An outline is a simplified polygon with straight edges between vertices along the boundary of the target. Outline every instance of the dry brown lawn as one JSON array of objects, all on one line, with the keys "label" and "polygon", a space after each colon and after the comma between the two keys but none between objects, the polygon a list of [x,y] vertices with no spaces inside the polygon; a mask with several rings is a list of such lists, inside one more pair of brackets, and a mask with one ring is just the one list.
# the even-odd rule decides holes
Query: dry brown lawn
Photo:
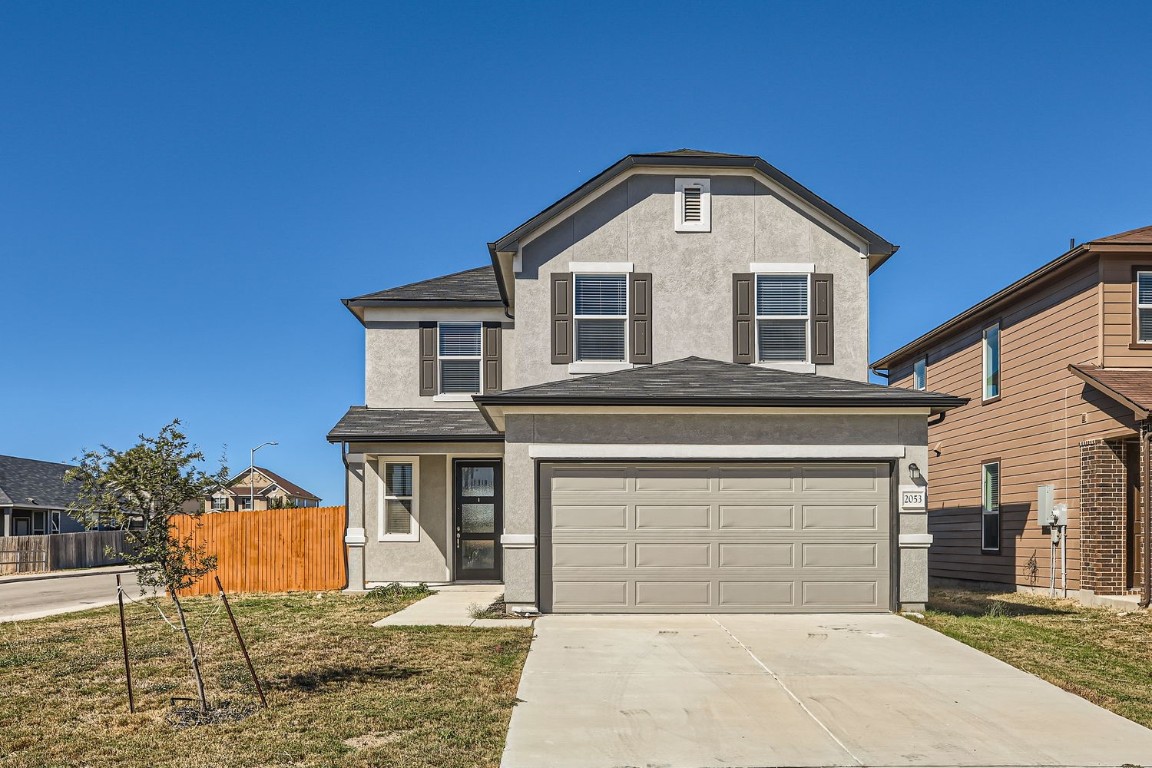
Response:
[{"label": "dry brown lawn", "polygon": [[1086,607],[1075,602],[1019,593],[995,594],[955,590],[935,590],[922,623],[1147,727],[1152,727],[1152,614],[1134,609],[1128,612]]},{"label": "dry brown lawn", "polygon": [[[532,630],[525,628],[426,627],[374,629],[370,623],[413,601],[412,594],[372,598],[326,593],[236,597],[232,602],[271,705],[240,721],[176,729],[168,720],[172,698],[195,695],[181,636],[162,621],[153,604],[128,604],[129,632],[138,713],[128,714],[116,608],[0,625],[0,766],[8,767],[145,766],[215,767],[272,766],[402,766],[406,767],[497,766]],[[254,689],[218,599],[205,597],[187,600],[194,635],[201,644],[209,693],[213,701],[247,708],[256,704]],[[170,615],[171,604],[162,599],[155,604]]]}]

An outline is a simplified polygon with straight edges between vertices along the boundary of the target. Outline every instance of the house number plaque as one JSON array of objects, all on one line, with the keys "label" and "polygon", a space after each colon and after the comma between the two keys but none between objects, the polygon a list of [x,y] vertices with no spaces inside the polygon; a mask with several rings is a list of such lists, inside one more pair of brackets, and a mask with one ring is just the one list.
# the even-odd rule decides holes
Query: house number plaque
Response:
[{"label": "house number plaque", "polygon": [[911,511],[926,510],[926,488],[921,486],[900,486],[899,490],[900,496],[900,507],[901,511]]}]

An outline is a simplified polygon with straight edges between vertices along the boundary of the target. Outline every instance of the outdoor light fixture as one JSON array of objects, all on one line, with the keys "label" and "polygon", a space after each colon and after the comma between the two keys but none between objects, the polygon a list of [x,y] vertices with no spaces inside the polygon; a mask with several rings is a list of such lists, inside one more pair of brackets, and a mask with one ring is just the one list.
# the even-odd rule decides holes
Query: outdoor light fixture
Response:
[{"label": "outdoor light fixture", "polygon": [[922,476],[920,469],[916,463],[910,463],[908,466],[908,471],[911,479],[914,481],[920,480]]}]

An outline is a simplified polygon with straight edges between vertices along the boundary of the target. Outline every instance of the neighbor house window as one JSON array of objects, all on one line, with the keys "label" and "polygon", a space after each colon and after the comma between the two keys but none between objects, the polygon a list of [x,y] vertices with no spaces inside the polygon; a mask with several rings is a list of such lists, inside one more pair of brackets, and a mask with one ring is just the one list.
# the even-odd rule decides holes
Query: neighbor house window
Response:
[{"label": "neighbor house window", "polygon": [[1001,364],[1000,325],[998,323],[986,328],[983,332],[983,391],[982,396],[984,400],[994,399],[1000,396],[1001,386]]},{"label": "neighbor house window", "polygon": [[628,303],[627,275],[621,274],[599,275],[577,274],[574,278],[575,361],[588,361],[622,362],[626,360],[626,338]]},{"label": "neighbor house window", "polygon": [[1000,547],[1000,466],[999,462],[991,462],[982,465],[982,499],[981,522],[981,548],[985,551],[998,551]]},{"label": "neighbor house window", "polygon": [[480,323],[440,323],[438,327],[439,336],[438,343],[440,394],[478,394],[481,390],[481,368],[482,332]]},{"label": "neighbor house window", "polygon": [[1152,271],[1139,271],[1136,275],[1136,334],[1138,343],[1152,343]]},{"label": "neighbor house window", "polygon": [[226,511],[228,506],[228,501],[227,497],[221,496],[212,498],[212,509],[215,511]]},{"label": "neighbor house window", "polygon": [[238,506],[240,510],[253,510],[253,499],[249,496],[238,497]]},{"label": "neighbor house window", "polygon": [[803,363],[808,361],[809,317],[809,275],[762,274],[756,276],[756,314],[757,360],[761,362],[796,362]]},{"label": "neighbor house window", "polygon": [[381,460],[379,534],[379,540],[418,540],[419,535],[417,497],[418,479],[417,460],[413,458],[389,458]]},{"label": "neighbor house window", "polygon": [[926,390],[926,374],[927,366],[926,357],[922,357],[914,363],[913,376],[914,389],[919,390]]},{"label": "neighbor house window", "polygon": [[675,182],[675,230],[681,232],[710,232],[711,211],[710,178],[677,178]]}]

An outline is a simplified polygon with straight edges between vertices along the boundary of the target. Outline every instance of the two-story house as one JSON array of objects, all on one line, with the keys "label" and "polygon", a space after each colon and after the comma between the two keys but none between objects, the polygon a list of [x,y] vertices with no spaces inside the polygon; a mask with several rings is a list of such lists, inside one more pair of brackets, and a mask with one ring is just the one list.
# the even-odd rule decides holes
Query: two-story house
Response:
[{"label": "two-story house", "polygon": [[550,612],[688,612],[881,611],[922,608],[927,594],[927,533],[921,493],[928,472],[927,419],[965,401],[949,396],[867,384],[868,279],[897,248],[758,157],[682,150],[626,157],[488,246],[491,265],[344,300],[366,331],[366,405],[351,408],[328,436],[342,445],[347,479],[349,589],[390,581],[454,582],[476,580],[503,582],[509,608]]},{"label": "two-story house", "polygon": [[[930,494],[931,574],[936,579],[1075,593],[1091,602],[1096,596],[1140,594],[1148,602],[1149,500],[1147,493],[1149,413],[1152,408],[1152,226],[1081,244],[873,364],[888,371],[890,385],[914,390],[941,389],[970,398],[970,403],[928,427],[934,478]],[[1039,509],[1039,486],[1053,486],[1052,504],[1067,506],[1062,539],[1053,547],[1051,509]]]}]

